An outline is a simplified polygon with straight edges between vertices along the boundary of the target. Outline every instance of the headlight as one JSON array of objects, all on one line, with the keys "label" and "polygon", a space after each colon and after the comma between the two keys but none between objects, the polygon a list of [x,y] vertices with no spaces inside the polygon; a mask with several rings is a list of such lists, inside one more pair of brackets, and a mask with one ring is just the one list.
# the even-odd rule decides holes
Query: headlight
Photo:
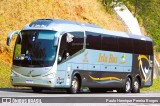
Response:
[{"label": "headlight", "polygon": [[55,76],[55,74],[54,73],[50,73],[50,74],[45,75],[42,77],[49,78],[54,78]]}]

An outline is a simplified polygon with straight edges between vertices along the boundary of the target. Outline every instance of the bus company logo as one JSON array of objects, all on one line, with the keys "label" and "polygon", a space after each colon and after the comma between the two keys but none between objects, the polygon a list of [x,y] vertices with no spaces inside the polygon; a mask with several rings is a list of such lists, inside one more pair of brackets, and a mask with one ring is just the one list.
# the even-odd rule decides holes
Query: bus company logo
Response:
[{"label": "bus company logo", "polygon": [[104,62],[113,63],[117,63],[117,57],[116,57],[112,54],[111,54],[108,56],[105,54],[100,53],[98,58],[98,62]]},{"label": "bus company logo", "polygon": [[67,41],[69,43],[73,41],[73,37],[75,36],[71,35],[73,34],[67,33],[66,43]]},{"label": "bus company logo", "polygon": [[144,75],[144,79],[143,79],[146,83],[148,81],[151,76],[151,72],[149,68],[149,66],[150,60],[144,55],[140,55],[139,54],[138,59],[139,70],[142,71],[143,77]]},{"label": "bus company logo", "polygon": [[88,62],[88,52],[86,52],[85,54],[84,52],[84,57],[83,62]]},{"label": "bus company logo", "polygon": [[121,60],[120,64],[125,64],[126,62],[126,56],[127,55],[123,54],[122,53]]}]

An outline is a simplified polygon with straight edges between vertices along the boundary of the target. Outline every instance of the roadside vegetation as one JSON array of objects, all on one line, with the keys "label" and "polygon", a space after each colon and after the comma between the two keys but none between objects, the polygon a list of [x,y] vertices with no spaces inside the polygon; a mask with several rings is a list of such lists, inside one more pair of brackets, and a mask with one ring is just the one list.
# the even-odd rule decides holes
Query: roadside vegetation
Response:
[{"label": "roadside vegetation", "polygon": [[11,88],[12,87],[10,83],[10,71],[11,69],[9,65],[4,63],[5,62],[0,61],[0,88]]},{"label": "roadside vegetation", "polygon": [[153,80],[153,85],[150,87],[141,89],[142,92],[160,92],[160,77],[157,77],[157,78]]}]

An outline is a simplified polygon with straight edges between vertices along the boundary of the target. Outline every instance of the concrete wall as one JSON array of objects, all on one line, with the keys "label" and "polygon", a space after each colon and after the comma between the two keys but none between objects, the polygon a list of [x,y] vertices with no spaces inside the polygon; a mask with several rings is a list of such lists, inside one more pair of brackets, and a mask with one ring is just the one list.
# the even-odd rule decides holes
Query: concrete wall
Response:
[{"label": "concrete wall", "polygon": [[137,20],[133,15],[128,9],[125,5],[120,6],[122,7],[116,7],[115,6],[114,11],[121,20],[125,25],[126,28],[128,32],[132,33],[133,34],[142,35],[139,24]]}]

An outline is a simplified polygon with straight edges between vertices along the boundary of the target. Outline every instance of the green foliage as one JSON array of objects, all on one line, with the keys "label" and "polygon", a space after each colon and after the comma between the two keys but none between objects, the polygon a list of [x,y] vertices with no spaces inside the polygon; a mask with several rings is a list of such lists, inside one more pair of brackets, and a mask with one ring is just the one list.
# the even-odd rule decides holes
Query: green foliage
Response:
[{"label": "green foliage", "polygon": [[109,4],[112,4],[112,2],[116,2],[116,4],[120,3],[124,3],[131,11],[137,18],[140,24],[140,25],[144,26],[148,35],[153,39],[155,46],[155,50],[158,52],[160,52],[160,0],[105,0],[106,4],[107,9],[108,8],[111,8],[115,6],[117,6],[115,5],[113,6]]},{"label": "green foliage", "polygon": [[157,78],[153,80],[153,85],[152,86],[147,88],[143,88],[142,91],[149,92],[160,92],[160,77],[157,77]]},{"label": "green foliage", "polygon": [[128,1],[126,0],[103,0],[103,4],[107,6],[108,7],[112,7],[119,6]]},{"label": "green foliage", "polygon": [[11,88],[14,86],[11,86],[10,81],[10,74],[11,70],[10,66],[9,66],[1,61],[0,62],[0,88],[7,88],[5,87],[9,88],[7,87]]},{"label": "green foliage", "polygon": [[103,0],[103,4],[106,6],[106,10],[109,12],[110,12],[113,10],[111,9],[117,6],[120,6],[125,2],[128,0]]}]

